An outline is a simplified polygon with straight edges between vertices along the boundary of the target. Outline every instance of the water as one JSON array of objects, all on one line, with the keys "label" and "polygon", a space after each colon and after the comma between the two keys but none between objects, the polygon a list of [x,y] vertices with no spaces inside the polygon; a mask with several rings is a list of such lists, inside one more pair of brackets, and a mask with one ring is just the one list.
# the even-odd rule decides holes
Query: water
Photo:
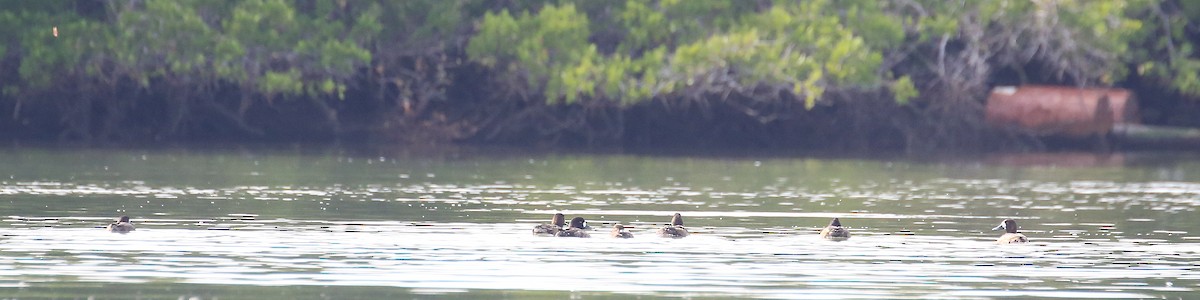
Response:
[{"label": "water", "polygon": [[[0,297],[22,299],[57,298],[471,298],[783,298],[983,298],[1016,297],[1073,298],[1187,298],[1200,289],[1200,156],[1187,154],[1061,155],[1002,156],[934,161],[757,156],[512,153],[455,152],[427,154],[327,149],[119,150],[8,148],[0,151]],[[556,212],[585,217],[595,229],[590,239],[536,237],[528,232]],[[1005,218],[1014,218],[1033,242],[1023,245],[994,245],[998,232],[989,230]],[[661,239],[653,232],[680,211],[693,235],[683,239]],[[844,243],[821,240],[816,231],[838,216],[855,236]],[[132,216],[138,230],[128,234],[107,233],[102,227],[122,213]],[[607,231],[615,221],[633,227],[634,239],[609,239]]]}]

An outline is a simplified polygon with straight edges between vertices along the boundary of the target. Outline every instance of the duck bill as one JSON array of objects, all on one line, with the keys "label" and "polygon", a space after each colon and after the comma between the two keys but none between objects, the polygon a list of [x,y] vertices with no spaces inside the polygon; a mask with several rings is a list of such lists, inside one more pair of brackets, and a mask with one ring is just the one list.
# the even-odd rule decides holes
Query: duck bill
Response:
[{"label": "duck bill", "polygon": [[994,230],[998,230],[1005,229],[1005,225],[1003,223],[997,226],[992,229],[994,232]]}]

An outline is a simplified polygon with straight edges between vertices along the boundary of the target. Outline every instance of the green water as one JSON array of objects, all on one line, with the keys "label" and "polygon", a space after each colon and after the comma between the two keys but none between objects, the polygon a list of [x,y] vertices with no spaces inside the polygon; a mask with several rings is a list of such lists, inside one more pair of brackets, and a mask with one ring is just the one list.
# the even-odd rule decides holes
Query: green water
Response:
[{"label": "green water", "polygon": [[[934,160],[825,158],[781,155],[530,153],[481,149],[429,152],[296,147],[281,148],[113,150],[10,147],[0,151],[0,297],[22,299],[59,298],[432,298],[697,297],[796,298],[966,298],[1025,297],[1072,298],[1186,298],[1200,288],[1200,217],[1200,155],[1177,153],[1002,155]],[[528,231],[556,212],[585,217],[593,227],[591,239],[536,237]],[[1005,218],[1015,218],[1032,243],[1021,245],[996,245],[993,227]],[[657,238],[654,233],[675,211],[683,214],[692,236],[678,240]],[[823,241],[815,233],[836,216],[855,234],[846,242]],[[130,215],[139,229],[129,234],[106,233],[103,226],[119,215]],[[633,226],[634,240],[608,239],[606,229],[616,222]]]}]

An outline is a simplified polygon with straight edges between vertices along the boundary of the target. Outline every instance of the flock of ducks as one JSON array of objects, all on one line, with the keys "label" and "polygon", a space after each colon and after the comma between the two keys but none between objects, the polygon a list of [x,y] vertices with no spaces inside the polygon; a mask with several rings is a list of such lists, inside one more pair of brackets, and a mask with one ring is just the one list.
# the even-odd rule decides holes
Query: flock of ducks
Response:
[{"label": "flock of ducks", "polygon": [[[548,224],[541,224],[534,227],[532,231],[534,235],[587,238],[591,235],[587,232],[590,228],[583,217],[576,217],[571,220],[568,227],[563,213],[556,213]],[[1001,224],[992,230],[998,230],[1003,229],[1007,232],[997,239],[996,243],[1003,244],[1026,243],[1029,239],[1024,235],[1017,232],[1018,227],[1014,219],[1004,219]],[[682,238],[690,235],[683,223],[683,219],[681,213],[676,213],[672,216],[671,223],[657,230],[657,236],[669,238]],[[839,218],[834,218],[829,225],[820,231],[820,237],[827,239],[837,241],[849,239],[851,235],[848,229],[842,226]],[[126,233],[136,230],[128,216],[121,216],[120,218],[107,226],[108,231],[118,233]],[[619,223],[613,225],[610,236],[616,238],[632,238],[633,234],[627,230],[625,226]]]},{"label": "flock of ducks", "polygon": [[[534,235],[565,237],[579,237],[586,238],[591,236],[585,231],[591,228],[586,225],[585,218],[577,217],[572,219],[568,227],[565,222],[565,216],[561,213],[556,213],[548,224],[541,224],[534,227],[532,231]],[[1005,219],[1001,224],[992,230],[1004,229],[1006,233],[996,240],[997,244],[1027,243],[1029,239],[1024,235],[1017,232],[1017,226],[1014,219]],[[672,218],[671,223],[657,230],[657,234],[661,237],[672,238],[682,238],[688,236],[689,232],[684,227],[681,213],[675,213]],[[851,238],[850,230],[842,226],[839,218],[834,218],[829,225],[820,230],[820,236],[825,239],[836,241],[841,241]],[[632,238],[633,234],[626,230],[624,225],[618,223],[613,225],[610,236],[616,238]]]},{"label": "flock of ducks", "polygon": [[[534,227],[532,231],[534,235],[565,237],[577,237],[586,238],[591,236],[585,231],[591,228],[586,223],[585,219],[581,217],[576,217],[571,220],[570,225],[566,227],[565,216],[561,213],[556,213],[548,224],[541,224]],[[682,238],[688,236],[689,232],[684,228],[681,214],[677,213],[672,216],[671,223],[661,228],[657,232],[660,237],[676,238]],[[631,238],[634,236],[623,224],[614,224],[609,236],[616,238]]]}]

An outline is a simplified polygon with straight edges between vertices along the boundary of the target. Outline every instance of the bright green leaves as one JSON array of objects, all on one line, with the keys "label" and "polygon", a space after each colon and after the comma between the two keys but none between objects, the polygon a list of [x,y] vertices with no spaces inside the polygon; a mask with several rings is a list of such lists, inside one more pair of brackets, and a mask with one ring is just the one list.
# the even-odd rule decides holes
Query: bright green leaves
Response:
[{"label": "bright green leaves", "polygon": [[220,78],[224,78],[231,81],[239,82],[247,79],[247,72],[238,61],[247,54],[245,48],[237,40],[226,37],[217,40],[213,49],[212,58],[212,66],[216,76]]},{"label": "bright green leaves", "polygon": [[[38,10],[19,11],[0,13],[0,18],[3,22],[20,29],[7,38],[20,42],[10,45],[18,46],[24,49],[12,48],[8,51],[20,51],[22,55],[18,71],[23,87],[13,86],[5,86],[6,90],[15,92],[23,88],[34,89],[43,89],[52,87],[59,78],[95,74],[98,70],[84,66],[92,66],[89,62],[102,61],[105,46],[111,44],[112,33],[110,28],[101,23],[85,19],[69,14],[56,18],[49,14]],[[52,30],[56,26],[60,36],[54,38]]]},{"label": "bright green leaves", "polygon": [[[1127,14],[1130,9],[1126,1],[1072,1],[1060,3],[1055,10],[1063,23],[1074,32],[1075,43],[1085,44],[1079,52],[1092,51],[1104,51],[1107,61],[1096,67],[1101,67],[1093,77],[1098,78],[1103,84],[1111,84],[1116,80],[1123,79],[1126,74],[1127,66],[1120,61],[1120,57],[1130,52],[1128,48],[1133,39],[1143,27],[1143,22],[1137,18]],[[1081,52],[1078,56],[1085,56]]]},{"label": "bright green leaves", "polygon": [[[92,21],[65,14],[57,18],[33,9],[27,12],[19,10],[0,12],[0,23],[24,24],[32,29],[45,29],[15,38],[24,49],[19,69],[26,86],[46,87],[65,74],[85,72],[113,84],[120,78],[127,78],[147,88],[153,82],[201,87],[221,83],[230,83],[249,88],[245,92],[257,92],[265,94],[341,94],[347,81],[371,60],[371,52],[363,46],[373,42],[381,28],[378,10],[351,11],[344,5],[320,6],[329,9],[326,14],[303,14],[296,11],[294,2],[285,0],[251,0],[231,2],[184,0],[177,1],[148,0],[137,2],[117,2],[110,5],[112,20],[107,22]],[[60,35],[56,38],[49,33],[52,26],[58,26]],[[363,8],[379,8],[376,3],[364,3]]]},{"label": "bright green leaves", "polygon": [[469,56],[485,65],[512,64],[526,72],[529,86],[544,90],[547,101],[553,102],[563,97],[568,102],[573,102],[579,93],[591,94],[595,85],[587,79],[595,70],[597,55],[595,46],[586,41],[590,34],[587,16],[578,13],[573,5],[560,6],[547,5],[535,15],[524,13],[515,19],[506,11],[496,14],[488,13],[481,24],[479,33],[471,40],[467,50]]},{"label": "bright green leaves", "polygon": [[233,9],[231,17],[224,22],[225,33],[235,39],[245,42],[252,42],[253,47],[261,50],[253,52],[268,52],[283,51],[292,47],[301,33],[305,33],[310,31],[295,30],[300,28],[295,11],[282,0],[243,0]]},{"label": "bright green leaves", "polygon": [[[330,15],[344,12],[346,5],[319,5],[312,15],[298,13],[284,0],[249,0],[240,2],[232,8],[231,17],[223,22],[226,47],[217,48],[224,54],[243,54],[223,57],[238,61],[253,62],[237,64],[247,72],[247,76],[242,76],[236,72],[221,71],[216,73],[232,75],[245,86],[254,87],[266,95],[289,94],[331,94],[343,86],[345,81],[352,77],[357,68],[367,64],[371,57],[369,51],[360,45],[380,30],[378,25],[366,25],[361,22],[374,22],[379,16],[378,12],[369,10],[350,20],[357,25],[347,28],[343,20],[329,19]],[[327,87],[332,82],[334,87]]]},{"label": "bright green leaves", "polygon": [[268,94],[297,94],[301,92],[304,86],[300,79],[300,72],[293,70],[288,72],[278,72],[270,71],[266,72],[259,83],[259,88]]},{"label": "bright green leaves", "polygon": [[662,12],[652,9],[643,1],[626,1],[625,6],[620,15],[620,23],[628,29],[625,38],[619,46],[618,53],[630,54],[639,52],[653,47],[668,42],[671,32],[671,26],[668,25],[666,17]]},{"label": "bright green leaves", "polygon": [[601,92],[593,95],[608,99],[617,100],[620,105],[631,105],[658,95],[672,91],[675,87],[662,76],[668,64],[668,56],[665,46],[644,51],[642,56],[635,58],[619,54],[599,59],[598,63],[589,74],[589,80],[596,82],[596,86],[601,88]]},{"label": "bright green leaves", "polygon": [[864,76],[861,68],[852,68],[858,64],[873,66],[878,66],[881,60],[879,53],[873,53],[865,48],[865,44],[861,38],[845,33],[834,43],[833,47],[829,49],[828,55],[824,57],[824,68],[833,79],[841,81],[850,79],[867,80],[871,79]]},{"label": "bright green leaves", "polygon": [[572,103],[576,102],[578,96],[585,96],[589,97],[594,96],[596,86],[595,81],[590,80],[592,74],[596,72],[598,69],[595,63],[597,59],[595,47],[591,45],[578,60],[579,63],[572,66],[568,65],[560,72],[556,73],[560,76],[550,76],[545,88],[547,100],[552,103],[556,102],[561,97],[565,103]]},{"label": "bright green leaves", "polygon": [[355,42],[362,43],[372,41],[384,29],[380,19],[382,9],[378,3],[371,3],[366,10],[361,13],[358,17],[353,20],[354,24],[350,29],[348,34],[349,39]]},{"label": "bright green leaves", "polygon": [[516,58],[516,52],[511,43],[520,39],[521,27],[506,9],[497,14],[487,13],[484,17],[477,34],[471,39],[467,48],[468,56],[486,66],[495,67],[499,61],[509,62]]},{"label": "bright green leaves", "polygon": [[876,0],[843,0],[834,2],[845,17],[840,22],[852,31],[873,49],[885,49],[901,45],[906,35],[899,16],[883,11],[883,7],[889,5]]},{"label": "bright green leaves", "polygon": [[200,18],[194,6],[188,4],[195,2],[178,1],[150,0],[145,2],[144,12],[121,14],[117,24],[115,51],[126,54],[118,56],[118,61],[131,68],[126,69],[135,78],[159,76],[175,77],[204,71],[210,56],[206,49],[210,47],[210,42],[214,37],[214,33]]},{"label": "bright green leaves", "polygon": [[[1135,0],[1092,1],[1074,0],[1044,1],[1014,0],[955,1],[933,0],[891,1],[857,0],[755,1],[701,0],[628,0],[624,1],[516,0],[498,2],[451,0],[364,1],[316,0],[173,1],[155,0],[112,2],[105,21],[73,16],[71,1],[18,1],[0,11],[0,28],[19,28],[0,31],[7,43],[0,46],[0,54],[19,55],[21,88],[46,88],[75,75],[101,77],[110,82],[125,79],[145,85],[163,82],[192,86],[237,85],[247,92],[269,95],[340,95],[367,64],[385,65],[419,48],[454,53],[463,44],[450,37],[476,29],[466,45],[467,57],[543,96],[548,103],[587,103],[591,101],[629,105],[656,98],[690,95],[722,88],[749,90],[766,86],[793,94],[811,108],[827,93],[852,90],[890,92],[900,104],[919,96],[912,78],[928,78],[914,73],[935,56],[942,37],[954,44],[989,43],[1006,45],[986,48],[980,63],[985,68],[1005,59],[1052,69],[1067,81],[1112,85],[1134,71],[1184,94],[1200,96],[1200,61],[1187,30],[1200,16],[1200,6],[1189,1]],[[59,27],[60,37],[50,36],[52,26]]]},{"label": "bright green leaves", "polygon": [[1181,60],[1177,60],[1170,70],[1172,76],[1170,82],[1170,86],[1174,89],[1186,95],[1200,96],[1200,67],[1200,60],[1192,59],[1185,59]]},{"label": "bright green leaves", "polygon": [[575,96],[581,94],[589,96],[593,95],[595,85],[588,76],[594,72],[597,55],[595,46],[587,41],[589,33],[587,16],[577,13],[573,5],[568,4],[561,7],[555,6],[545,6],[534,18],[524,18],[526,27],[533,30],[531,35],[519,41],[517,47],[518,55],[524,63],[543,64],[531,70],[530,83],[535,87],[537,82],[546,81],[546,97],[551,103],[562,96],[568,104],[575,101]]},{"label": "bright green leaves", "polygon": [[534,18],[524,17],[523,29],[532,29],[529,35],[518,41],[517,48],[518,56],[525,58],[527,63],[536,61],[545,62],[549,65],[571,63],[585,60],[595,51],[593,46],[587,41],[589,33],[587,16],[576,12],[574,6],[569,4],[561,7],[551,5],[544,7]]},{"label": "bright green leaves", "polygon": [[891,83],[890,89],[896,102],[902,104],[906,104],[913,98],[919,95],[919,93],[909,76],[903,76]]},{"label": "bright green leaves", "polygon": [[733,77],[739,85],[751,87],[760,84],[777,84],[798,81],[820,71],[820,67],[796,46],[763,36],[755,29],[748,30],[717,36],[679,47],[670,61],[670,73],[681,75],[674,78],[676,89],[682,89],[698,83],[709,84],[703,80],[720,77],[711,75],[732,73]]},{"label": "bright green leaves", "polygon": [[[1143,46],[1128,48],[1123,58],[1128,62],[1138,63],[1137,72],[1158,82],[1175,91],[1193,98],[1200,98],[1200,60],[1195,50],[1194,35],[1187,34],[1186,28],[1196,26],[1200,16],[1200,4],[1193,1],[1172,2],[1173,5],[1178,5],[1179,10],[1172,12],[1163,10],[1159,1],[1144,0],[1142,1],[1132,1],[1133,12],[1140,12],[1152,17],[1144,23],[1131,23],[1141,25],[1131,39],[1133,44]],[[1133,26],[1127,26],[1125,30],[1131,30]]]},{"label": "bright green leaves", "polygon": [[[602,53],[589,42],[589,18],[575,10],[572,4],[547,5],[535,14],[524,12],[515,18],[507,11],[486,14],[467,50],[471,59],[499,70],[527,76],[529,87],[542,90],[549,102],[611,99],[627,105],[677,91],[700,88],[716,84],[713,80],[730,80],[747,88],[762,85],[783,86],[804,98],[810,108],[825,90],[842,86],[877,85],[882,53],[871,45],[895,43],[905,36],[893,19],[880,17],[883,13],[871,1],[854,3],[848,8],[829,1],[782,2],[760,13],[748,6],[725,1],[662,1],[652,2],[629,0],[610,23],[624,27],[625,34],[612,53]],[[870,44],[856,30],[870,32],[880,40]],[[864,23],[853,28],[842,25],[843,21]],[[844,20],[836,16],[848,10],[850,15]]]}]

